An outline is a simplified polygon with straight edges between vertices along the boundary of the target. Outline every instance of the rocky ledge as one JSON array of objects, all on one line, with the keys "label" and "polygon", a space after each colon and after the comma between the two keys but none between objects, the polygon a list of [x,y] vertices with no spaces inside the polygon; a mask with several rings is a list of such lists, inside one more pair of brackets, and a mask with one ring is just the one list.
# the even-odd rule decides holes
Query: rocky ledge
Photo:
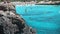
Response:
[{"label": "rocky ledge", "polygon": [[[21,17],[19,16],[21,15],[16,14],[14,5],[13,8],[14,8],[13,10],[10,6],[10,8],[6,7],[7,5],[2,4],[1,6],[0,4],[0,34],[36,34],[35,30],[30,27],[28,27],[25,23],[24,19]],[[7,10],[7,8],[8,8],[8,9]]]}]

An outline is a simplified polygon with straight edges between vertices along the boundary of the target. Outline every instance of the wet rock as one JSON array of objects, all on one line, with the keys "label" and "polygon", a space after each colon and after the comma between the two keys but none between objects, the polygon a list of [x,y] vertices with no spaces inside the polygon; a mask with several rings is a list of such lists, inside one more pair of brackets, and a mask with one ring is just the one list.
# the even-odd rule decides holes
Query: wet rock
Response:
[{"label": "wet rock", "polygon": [[23,28],[24,33],[21,34],[36,34],[36,30],[31,27],[30,27],[27,25],[26,24],[24,30]]}]

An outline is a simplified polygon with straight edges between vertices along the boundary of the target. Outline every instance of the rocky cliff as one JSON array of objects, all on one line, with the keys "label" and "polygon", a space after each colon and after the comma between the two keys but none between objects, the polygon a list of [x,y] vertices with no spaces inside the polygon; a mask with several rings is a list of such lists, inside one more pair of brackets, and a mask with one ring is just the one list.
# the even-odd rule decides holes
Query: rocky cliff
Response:
[{"label": "rocky cliff", "polygon": [[[28,27],[25,23],[24,19],[21,17],[19,16],[21,15],[16,14],[15,10],[15,8],[12,4],[12,8],[11,5],[9,9],[9,7],[6,7],[8,6],[3,4],[1,5],[0,6],[0,34],[36,34],[35,30],[30,27]],[[14,9],[12,9],[13,7]]]}]

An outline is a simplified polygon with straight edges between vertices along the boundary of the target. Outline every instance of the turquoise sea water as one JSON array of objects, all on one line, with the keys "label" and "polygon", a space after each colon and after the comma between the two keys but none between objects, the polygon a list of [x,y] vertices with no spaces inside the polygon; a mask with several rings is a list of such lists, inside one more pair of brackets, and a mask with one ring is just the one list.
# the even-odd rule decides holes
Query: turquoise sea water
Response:
[{"label": "turquoise sea water", "polygon": [[60,34],[59,31],[60,33],[60,5],[30,5],[18,6],[17,4],[16,9],[16,13],[20,15],[26,22],[27,25],[31,27],[36,29],[37,34]]}]

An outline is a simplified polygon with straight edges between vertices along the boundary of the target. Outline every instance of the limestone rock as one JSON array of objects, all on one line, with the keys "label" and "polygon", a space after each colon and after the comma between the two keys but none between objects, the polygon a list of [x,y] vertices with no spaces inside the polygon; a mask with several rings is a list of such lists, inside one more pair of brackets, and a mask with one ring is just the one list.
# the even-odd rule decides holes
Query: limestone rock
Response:
[{"label": "limestone rock", "polygon": [[[21,17],[19,16],[21,15],[16,14],[14,10],[9,10],[5,9],[8,8],[4,6],[0,6],[0,34],[33,34],[33,29],[29,27],[25,24],[25,20]],[[35,30],[34,33],[36,33]],[[31,30],[31,31],[30,32],[30,30]]]}]

